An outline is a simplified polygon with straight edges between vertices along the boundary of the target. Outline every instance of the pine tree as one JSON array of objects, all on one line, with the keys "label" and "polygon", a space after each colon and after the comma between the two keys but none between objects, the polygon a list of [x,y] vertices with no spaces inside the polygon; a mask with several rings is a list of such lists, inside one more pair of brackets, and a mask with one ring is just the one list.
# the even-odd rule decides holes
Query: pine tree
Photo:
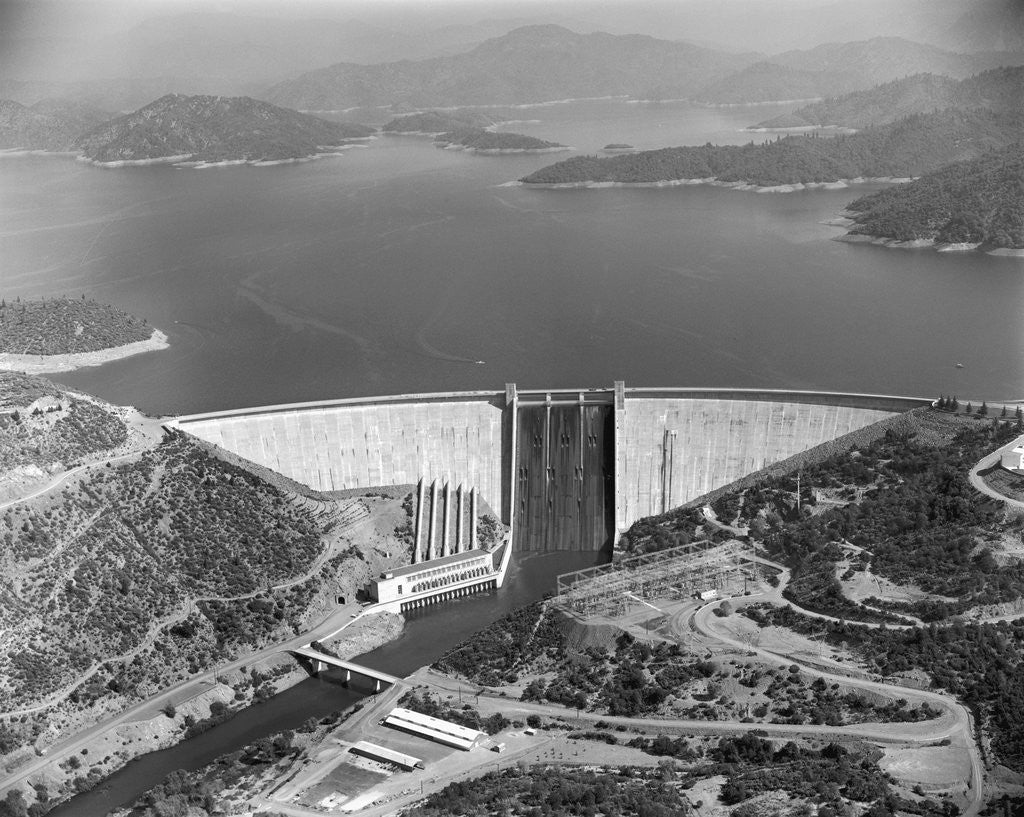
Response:
[{"label": "pine tree", "polygon": [[988,412],[987,404],[984,400],[977,412],[978,416],[981,417],[987,416]]},{"label": "pine tree", "polygon": [[965,411],[968,415],[973,413],[973,407],[972,405],[969,401],[966,407]]}]

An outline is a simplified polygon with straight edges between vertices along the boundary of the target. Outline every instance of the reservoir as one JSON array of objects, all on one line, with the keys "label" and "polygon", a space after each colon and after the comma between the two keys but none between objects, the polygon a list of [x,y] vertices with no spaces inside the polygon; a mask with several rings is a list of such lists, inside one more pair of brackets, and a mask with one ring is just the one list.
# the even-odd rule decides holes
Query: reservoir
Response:
[{"label": "reservoir", "polygon": [[[112,809],[128,805],[176,769],[195,770],[266,735],[298,727],[311,717],[320,718],[349,706],[372,692],[372,686],[344,688],[337,676],[327,671],[321,678],[309,678],[273,697],[267,702],[247,708],[228,721],[186,742],[137,758],[91,791],[77,796],[49,813],[55,817],[101,817]],[[555,587],[556,575],[594,565],[600,553],[574,553],[518,554],[510,566],[510,572],[503,589],[424,608],[406,616],[406,626],[400,638],[356,659],[360,663],[402,677],[431,662],[469,635],[512,610],[536,600]]]},{"label": "reservoir", "polygon": [[[58,157],[0,157],[0,273],[4,298],[85,294],[142,316],[169,335],[170,349],[60,376],[61,382],[155,414],[175,414],[340,397],[475,389],[588,387],[622,379],[634,386],[760,387],[995,399],[1024,397],[1024,358],[1019,306],[1024,300],[1024,262],[984,255],[891,250],[831,242],[842,230],[821,224],[877,185],[770,195],[701,186],[654,189],[542,190],[504,185],[569,154],[481,156],[435,148],[426,137],[386,136],[334,158],[280,166],[180,169],[164,166],[105,169]],[[615,140],[643,147],[764,140],[740,128],[788,109],[784,106],[708,109],[681,103],[637,103],[609,100],[518,108],[505,128],[595,152]]]},{"label": "reservoir", "polygon": [[[1024,262],[982,255],[891,250],[832,242],[842,231],[823,223],[878,185],[785,194],[755,194],[714,187],[640,189],[540,190],[514,185],[515,180],[557,159],[577,154],[481,156],[437,149],[424,137],[382,137],[335,158],[279,166],[190,169],[156,166],[109,170],[57,157],[0,157],[0,280],[3,298],[82,295],[115,304],[168,333],[170,349],[53,377],[62,383],[159,416],[365,395],[502,388],[586,388],[624,379],[632,386],[691,386],[826,390],[994,400],[1024,398],[1024,331],[1019,314],[1024,297]],[[648,148],[709,143],[738,144],[770,138],[742,127],[790,110],[794,105],[710,109],[689,104],[606,100],[519,107],[503,129],[572,145],[581,154],[617,141]],[[176,768],[195,768],[261,737],[348,706],[360,692],[312,678],[183,745],[146,756],[52,814],[91,817],[132,801]],[[359,659],[372,667],[401,676],[431,661],[476,629],[553,588],[556,574],[594,564],[595,552],[519,556],[505,587],[493,594],[465,598],[412,616],[402,638]],[[604,513],[596,506],[579,524],[600,525]]]}]

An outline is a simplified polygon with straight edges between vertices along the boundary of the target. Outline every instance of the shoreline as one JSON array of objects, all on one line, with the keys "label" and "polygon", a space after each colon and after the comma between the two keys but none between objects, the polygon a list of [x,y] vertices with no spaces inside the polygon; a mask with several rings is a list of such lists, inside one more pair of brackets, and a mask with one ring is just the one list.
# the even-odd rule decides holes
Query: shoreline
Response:
[{"label": "shoreline", "polygon": [[[978,251],[989,256],[1024,259],[1024,248],[997,248],[989,250],[979,250],[981,243],[966,242],[962,243],[942,243],[930,238],[915,239],[903,241],[893,238],[863,234],[850,233],[835,237],[831,240],[851,244],[868,244],[885,248],[909,250],[926,249],[941,253],[974,252]],[[845,226],[847,225],[831,224],[828,226]]]},{"label": "shoreline", "polygon": [[621,182],[611,181],[605,182],[587,181],[556,183],[535,183],[519,181],[505,183],[500,186],[518,186],[542,189],[595,189],[618,188],[658,188],[702,185],[727,188],[746,192],[767,193],[788,193],[822,189],[829,190],[837,190],[860,184],[898,184],[912,181],[913,177],[859,177],[822,182],[801,182],[772,185],[759,185],[744,181],[728,182],[719,181],[716,177],[662,180],[648,182]]},{"label": "shoreline", "polygon": [[474,154],[494,156],[498,155],[529,154],[544,154],[571,151],[575,149],[570,146],[556,146],[540,148],[480,148],[462,145],[457,143],[434,142],[435,146],[443,150],[456,151]]},{"label": "shoreline", "polygon": [[98,366],[105,363],[152,351],[166,349],[170,346],[166,334],[154,328],[149,339],[89,352],[48,355],[31,355],[8,353],[0,353],[0,370],[18,371],[28,374],[42,374],[72,371],[84,367]]},{"label": "shoreline", "polygon": [[241,166],[262,167],[307,162],[323,158],[342,156],[346,150],[357,147],[367,147],[365,143],[376,139],[376,134],[364,137],[356,137],[342,144],[327,146],[318,146],[318,152],[304,156],[276,159],[245,159],[193,160],[194,154],[182,154],[156,158],[115,160],[106,162],[89,158],[83,154],[60,154],[76,156],[76,160],[102,169],[118,169],[128,167],[140,167],[162,165],[169,165],[177,168],[200,169]]},{"label": "shoreline", "polygon": [[839,125],[805,125],[803,126],[775,127],[757,126],[751,126],[740,129],[740,132],[763,133],[803,133],[817,131],[830,131],[844,135],[857,133],[858,129],[848,127]]}]

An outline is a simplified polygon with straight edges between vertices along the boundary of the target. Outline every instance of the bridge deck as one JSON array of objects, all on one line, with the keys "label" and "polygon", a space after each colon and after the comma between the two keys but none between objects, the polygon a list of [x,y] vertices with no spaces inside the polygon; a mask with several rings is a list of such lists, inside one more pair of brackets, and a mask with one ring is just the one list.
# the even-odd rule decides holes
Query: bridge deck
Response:
[{"label": "bridge deck", "polygon": [[309,647],[300,647],[290,650],[293,654],[298,655],[344,669],[393,685],[402,679],[383,672],[320,652]]}]

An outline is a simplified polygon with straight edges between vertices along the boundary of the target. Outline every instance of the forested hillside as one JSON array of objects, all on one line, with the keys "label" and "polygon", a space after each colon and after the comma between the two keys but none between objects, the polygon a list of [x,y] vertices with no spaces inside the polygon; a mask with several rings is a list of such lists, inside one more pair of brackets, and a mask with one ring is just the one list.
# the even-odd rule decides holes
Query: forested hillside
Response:
[{"label": "forested hillside", "polygon": [[148,339],[154,330],[146,322],[115,307],[92,300],[61,298],[46,300],[17,300],[9,303],[4,299],[0,300],[0,352],[17,354],[46,355],[91,352]]},{"label": "forested hillside", "polygon": [[743,146],[702,146],[678,147],[600,158],[592,156],[575,157],[543,168],[522,179],[526,184],[555,184],[601,182],[638,183],[694,179],[765,186],[830,182],[861,177],[914,177],[953,161],[976,157],[989,150],[1005,146],[1019,138],[1024,119],[1020,114],[952,110],[938,113],[915,115],[891,124],[835,138],[791,136],[759,144],[750,143]]},{"label": "forested hillside", "polygon": [[926,73],[913,75],[880,85],[807,105],[787,114],[763,121],[751,127],[758,129],[777,129],[834,126],[857,129],[889,123],[911,115],[953,108],[965,110],[984,108],[999,111],[1020,110],[1024,105],[1024,67],[996,68],[959,81],[949,77]]},{"label": "forested hillside", "polygon": [[985,249],[1003,248],[1024,249],[1024,141],[990,153],[977,159],[953,163],[913,181],[856,200],[848,206],[856,222],[850,234],[882,237],[905,241],[925,239],[944,244],[973,244]]}]

